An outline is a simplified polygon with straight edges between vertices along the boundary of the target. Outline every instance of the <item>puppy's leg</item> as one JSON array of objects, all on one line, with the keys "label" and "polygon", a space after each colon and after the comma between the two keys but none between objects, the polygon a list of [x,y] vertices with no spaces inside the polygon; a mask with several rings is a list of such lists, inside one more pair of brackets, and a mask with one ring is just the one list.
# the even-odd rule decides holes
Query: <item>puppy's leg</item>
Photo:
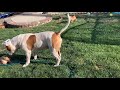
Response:
[{"label": "puppy's leg", "polygon": [[28,50],[26,52],[26,63],[22,66],[24,67],[28,66],[30,64],[31,52],[32,51]]}]

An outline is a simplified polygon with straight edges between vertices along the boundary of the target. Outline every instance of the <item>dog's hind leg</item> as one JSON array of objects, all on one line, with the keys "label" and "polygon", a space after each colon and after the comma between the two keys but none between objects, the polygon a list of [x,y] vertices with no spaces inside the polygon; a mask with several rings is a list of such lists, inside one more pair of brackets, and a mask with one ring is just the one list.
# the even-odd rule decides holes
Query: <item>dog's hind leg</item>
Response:
[{"label": "dog's hind leg", "polygon": [[27,50],[26,53],[26,63],[22,66],[24,67],[28,66],[30,63],[31,54],[31,50]]},{"label": "dog's hind leg", "polygon": [[58,33],[54,33],[52,37],[51,43],[50,41],[48,44],[49,48],[53,56],[56,58],[57,62],[54,66],[57,67],[55,66],[59,66],[61,59],[61,55],[60,50],[62,42],[62,39]]},{"label": "dog's hind leg", "polygon": [[59,49],[58,54],[61,61],[61,53]]},{"label": "dog's hind leg", "polygon": [[59,66],[61,59],[61,53],[59,51],[59,54],[56,50],[56,49],[53,48],[52,53],[55,58],[56,58],[57,62],[54,66],[57,67],[55,66]]}]

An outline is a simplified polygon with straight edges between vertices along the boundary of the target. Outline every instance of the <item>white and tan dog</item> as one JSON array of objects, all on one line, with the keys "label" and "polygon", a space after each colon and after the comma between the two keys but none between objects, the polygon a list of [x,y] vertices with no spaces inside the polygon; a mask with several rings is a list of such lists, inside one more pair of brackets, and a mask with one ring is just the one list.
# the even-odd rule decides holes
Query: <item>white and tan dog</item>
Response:
[{"label": "white and tan dog", "polygon": [[[60,50],[62,42],[61,33],[63,33],[68,27],[70,23],[70,18],[69,13],[67,14],[68,18],[68,22],[66,26],[59,32],[45,31],[46,32],[34,33],[21,34],[16,36],[11,39],[8,39],[2,43],[10,53],[11,56],[16,50],[20,48],[24,50],[26,54],[26,63],[22,66],[24,67],[28,66],[30,64],[30,60],[32,51],[39,49],[45,49],[49,48],[50,50],[50,51],[56,59],[57,61],[56,65],[53,66],[59,66],[61,59],[61,55]],[[35,54],[34,59],[37,59],[37,55],[36,56]]]}]

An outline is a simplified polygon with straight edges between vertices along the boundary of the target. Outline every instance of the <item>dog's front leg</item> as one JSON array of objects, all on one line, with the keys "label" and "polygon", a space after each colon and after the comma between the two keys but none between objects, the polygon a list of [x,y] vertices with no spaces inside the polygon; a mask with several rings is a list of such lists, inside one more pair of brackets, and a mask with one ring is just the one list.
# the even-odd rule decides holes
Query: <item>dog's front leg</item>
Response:
[{"label": "dog's front leg", "polygon": [[30,49],[29,51],[26,51],[26,63],[22,66],[24,67],[28,66],[30,63],[31,53]]}]

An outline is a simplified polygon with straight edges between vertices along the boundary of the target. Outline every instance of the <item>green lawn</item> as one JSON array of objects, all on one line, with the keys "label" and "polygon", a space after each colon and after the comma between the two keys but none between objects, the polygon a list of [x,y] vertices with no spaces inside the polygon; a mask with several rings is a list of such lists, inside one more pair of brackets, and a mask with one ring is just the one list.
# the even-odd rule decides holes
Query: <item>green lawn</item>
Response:
[{"label": "green lawn", "polygon": [[[53,66],[56,62],[49,51],[50,50],[44,50],[38,51],[38,55],[39,57],[37,61],[31,60],[31,61],[30,65],[28,67],[24,68],[22,66],[25,62],[25,55],[23,51],[19,50],[13,57],[10,64],[6,65],[0,65],[0,77],[3,78],[116,78],[120,78],[120,26],[120,18],[119,16],[115,16],[111,17],[105,15],[93,16],[89,17],[80,15],[82,16],[78,16],[78,21],[70,24],[70,25],[66,32],[62,34],[63,42],[61,50],[62,55],[62,59],[61,64],[59,67],[53,67]],[[55,18],[58,16],[54,16],[53,20],[49,23],[44,25],[37,26],[39,27],[21,29],[19,28],[10,28],[2,30],[0,30],[0,43],[1,43],[5,40],[19,34],[31,32],[52,31],[59,31],[65,26],[67,22],[67,18],[65,17],[61,23],[57,23],[57,21]],[[7,54],[7,51],[1,51],[0,54],[0,56]],[[4,47],[0,44],[0,51]]]}]

